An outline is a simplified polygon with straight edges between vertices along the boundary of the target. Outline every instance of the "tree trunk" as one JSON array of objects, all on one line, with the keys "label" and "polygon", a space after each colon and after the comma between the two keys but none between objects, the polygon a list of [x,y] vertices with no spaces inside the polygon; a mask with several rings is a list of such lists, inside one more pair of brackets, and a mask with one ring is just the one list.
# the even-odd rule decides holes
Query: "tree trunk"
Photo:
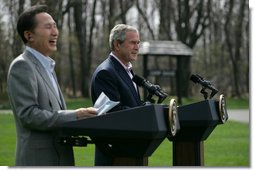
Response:
[{"label": "tree trunk", "polygon": [[[87,48],[86,47],[87,43],[86,38],[86,19],[87,21],[86,12],[86,4],[83,4],[82,0],[76,0],[74,3],[74,12],[75,28],[77,37],[79,44],[79,48],[80,66],[80,74],[81,88],[80,86],[81,93],[83,97],[87,97],[88,91],[86,88],[85,76],[86,74],[86,65],[85,60],[87,52]],[[83,14],[85,15],[83,18]]]},{"label": "tree trunk", "polygon": [[85,62],[86,69],[87,73],[84,76],[84,80],[86,84],[84,85],[85,90],[84,95],[85,97],[89,97],[90,96],[89,92],[90,84],[90,79],[92,59],[93,45],[93,31],[95,27],[95,12],[96,8],[97,0],[94,0],[91,15],[91,22],[89,34],[88,45],[88,49]]},{"label": "tree trunk", "polygon": [[72,34],[71,19],[71,15],[69,10],[68,17],[68,22],[69,38],[69,53],[68,57],[69,55],[70,73],[71,82],[72,92],[72,96],[74,96],[75,98],[76,94],[76,87],[75,80],[76,82],[75,76],[74,63],[73,61],[73,57],[72,53],[73,55],[72,46],[73,48],[71,38],[72,38]]},{"label": "tree trunk", "polygon": [[[242,0],[239,8],[239,12],[238,13],[233,15],[233,11],[235,6],[235,2],[234,0],[230,0],[229,3],[229,11],[227,14],[226,18],[225,29],[224,27],[226,38],[226,42],[228,49],[233,68],[234,86],[235,90],[234,92],[237,97],[241,98],[242,96],[240,87],[241,83],[241,78],[242,76],[240,66],[241,68],[241,52],[240,52],[242,47],[243,25],[244,12],[246,0]],[[237,15],[237,17],[234,16]]]}]

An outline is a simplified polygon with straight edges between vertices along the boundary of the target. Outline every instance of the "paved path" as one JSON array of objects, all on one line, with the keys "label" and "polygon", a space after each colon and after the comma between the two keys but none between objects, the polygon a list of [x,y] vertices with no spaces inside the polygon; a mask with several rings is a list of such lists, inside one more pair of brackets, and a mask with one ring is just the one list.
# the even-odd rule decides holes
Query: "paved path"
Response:
[{"label": "paved path", "polygon": [[250,111],[248,110],[236,109],[234,110],[228,110],[229,120],[240,121],[238,122],[249,123],[250,121]]},{"label": "paved path", "polygon": [[9,114],[13,112],[10,110],[0,110],[0,114]]},{"label": "paved path", "polygon": [[[232,110],[228,110],[229,120],[237,121],[245,123],[249,123],[250,121],[250,114],[249,110],[245,109],[236,109]],[[0,114],[7,114],[12,113],[11,110],[0,110]]]}]

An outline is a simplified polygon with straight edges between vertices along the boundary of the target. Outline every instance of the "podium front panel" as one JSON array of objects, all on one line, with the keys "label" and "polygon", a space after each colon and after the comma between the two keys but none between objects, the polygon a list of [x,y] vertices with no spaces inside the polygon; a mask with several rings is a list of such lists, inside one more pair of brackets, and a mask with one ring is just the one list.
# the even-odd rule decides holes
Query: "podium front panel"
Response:
[{"label": "podium front panel", "polygon": [[60,132],[60,136],[89,136],[96,145],[102,151],[107,155],[125,157],[139,157],[150,156],[166,137],[168,134],[167,111],[167,107],[164,105],[149,105],[145,106],[137,107],[110,113],[90,118],[65,123],[61,125]]},{"label": "podium front panel", "polygon": [[178,115],[181,129],[179,131],[176,136],[168,138],[170,139],[168,140],[175,141],[202,141],[207,139],[208,137],[219,123],[220,122],[217,103],[215,100],[205,100],[200,102],[178,107]]}]

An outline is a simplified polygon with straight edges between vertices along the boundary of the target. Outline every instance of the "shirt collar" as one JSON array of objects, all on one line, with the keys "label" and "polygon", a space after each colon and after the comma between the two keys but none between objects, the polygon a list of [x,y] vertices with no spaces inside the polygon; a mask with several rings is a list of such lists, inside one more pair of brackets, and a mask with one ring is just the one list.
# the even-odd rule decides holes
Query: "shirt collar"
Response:
[{"label": "shirt collar", "polygon": [[124,65],[119,59],[120,58],[116,57],[111,51],[110,55],[116,59],[124,68],[126,71],[130,71],[132,68],[132,63],[128,62],[128,65],[127,63],[128,66]]},{"label": "shirt collar", "polygon": [[39,60],[39,61],[47,71],[50,71],[52,73],[54,70],[55,65],[55,61],[51,58],[47,56],[45,56],[36,50],[28,46],[26,46],[26,50],[32,53],[37,60]]}]

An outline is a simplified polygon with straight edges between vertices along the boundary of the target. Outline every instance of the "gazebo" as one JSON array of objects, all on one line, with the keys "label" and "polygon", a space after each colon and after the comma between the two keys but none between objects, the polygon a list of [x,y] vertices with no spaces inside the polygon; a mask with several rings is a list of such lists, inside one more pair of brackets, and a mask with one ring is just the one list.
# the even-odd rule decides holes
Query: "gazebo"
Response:
[{"label": "gazebo", "polygon": [[[172,77],[175,77],[176,81],[176,93],[178,97],[178,103],[182,104],[181,103],[182,93],[181,95],[182,89],[181,83],[182,83],[187,79],[186,76],[188,73],[187,74],[183,72],[179,71],[184,67],[184,60],[190,60],[191,57],[193,53],[192,49],[183,43],[179,41],[146,41],[141,43],[140,47],[139,54],[143,56],[143,75],[147,80],[148,76]],[[176,68],[172,69],[159,69],[161,68],[153,69],[149,69],[148,64],[151,57],[157,58],[162,57],[172,57],[176,59]],[[144,95],[146,95],[146,92],[144,92]]]}]

